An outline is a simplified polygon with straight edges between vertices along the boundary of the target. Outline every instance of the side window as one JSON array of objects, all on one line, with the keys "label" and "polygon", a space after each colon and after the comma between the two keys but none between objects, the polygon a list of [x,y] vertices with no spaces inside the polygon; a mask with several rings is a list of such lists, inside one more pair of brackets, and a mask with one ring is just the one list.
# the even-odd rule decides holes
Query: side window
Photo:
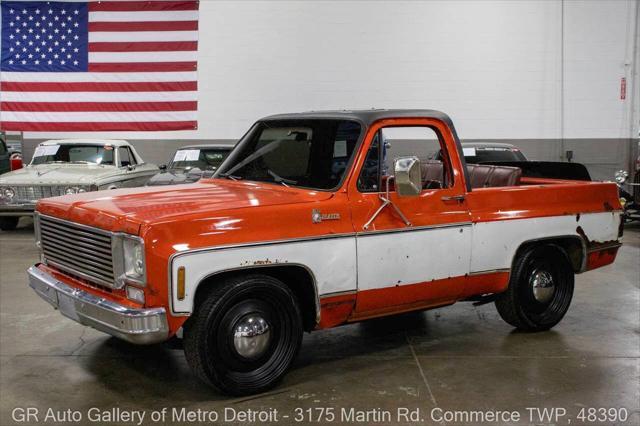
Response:
[{"label": "side window", "polygon": [[119,146],[118,151],[120,162],[120,166],[122,167],[129,166],[133,164],[131,161],[131,156],[128,147],[120,147]]},{"label": "side window", "polygon": [[[380,130],[376,135],[367,155],[358,183],[359,190],[363,192],[376,192],[381,191],[382,182],[388,177],[393,175],[394,160],[399,157],[414,156],[419,158],[421,165],[422,181],[423,189],[440,189],[452,186],[452,176],[450,163],[440,137],[431,127],[415,127],[387,127]],[[382,154],[378,151],[382,146]]]},{"label": "side window", "polygon": [[3,155],[7,153],[7,149],[4,141],[0,139],[0,155]]}]

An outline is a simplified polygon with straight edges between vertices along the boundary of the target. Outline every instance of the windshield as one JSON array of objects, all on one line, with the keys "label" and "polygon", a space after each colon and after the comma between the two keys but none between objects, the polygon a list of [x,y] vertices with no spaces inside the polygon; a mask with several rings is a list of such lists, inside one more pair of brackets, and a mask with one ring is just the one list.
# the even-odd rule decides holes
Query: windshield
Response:
[{"label": "windshield", "polygon": [[88,164],[114,165],[114,150],[112,146],[90,145],[68,144],[62,144],[58,145],[42,145],[37,147],[32,161],[30,165],[36,165],[50,163],[65,163]]},{"label": "windshield", "polygon": [[197,168],[203,170],[216,170],[228,156],[231,151],[231,148],[186,148],[177,150],[173,159],[169,165],[168,169],[192,169]]},{"label": "windshield", "polygon": [[361,132],[361,126],[358,122],[343,120],[319,119],[304,120],[279,120],[259,122],[239,144],[229,161],[224,164],[217,176],[233,179],[242,179],[324,190],[331,190],[339,185],[351,160]]},{"label": "windshield", "polygon": [[466,162],[470,164],[477,164],[485,162],[502,162],[523,161],[527,161],[524,155],[519,150],[508,148],[474,148],[464,147],[463,150]]}]

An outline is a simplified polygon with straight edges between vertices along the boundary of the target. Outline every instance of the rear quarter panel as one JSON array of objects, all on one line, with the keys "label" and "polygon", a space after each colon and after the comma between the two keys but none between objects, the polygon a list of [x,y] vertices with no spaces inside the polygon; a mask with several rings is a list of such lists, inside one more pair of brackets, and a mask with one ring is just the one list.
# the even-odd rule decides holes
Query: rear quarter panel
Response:
[{"label": "rear quarter panel", "polygon": [[523,243],[555,237],[573,236],[580,239],[586,249],[595,245],[618,241],[621,211],[615,184],[594,182],[552,181],[548,180],[543,184],[532,184],[515,187],[475,189],[467,195],[473,226],[471,265],[470,271],[474,273],[497,269],[510,269],[517,250]]}]

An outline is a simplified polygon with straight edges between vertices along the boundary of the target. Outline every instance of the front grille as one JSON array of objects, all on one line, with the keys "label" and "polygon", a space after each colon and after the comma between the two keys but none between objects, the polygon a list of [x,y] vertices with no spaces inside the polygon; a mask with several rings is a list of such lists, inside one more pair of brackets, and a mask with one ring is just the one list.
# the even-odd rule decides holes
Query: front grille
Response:
[{"label": "front grille", "polygon": [[76,224],[46,216],[39,215],[39,223],[40,239],[45,262],[66,271],[91,281],[113,287],[114,283],[114,276],[112,254],[112,238],[110,233],[97,229]]},{"label": "front grille", "polygon": [[22,203],[27,202],[34,202],[40,199],[58,196],[65,195],[65,187],[56,185],[37,185],[33,186],[15,186],[15,195],[13,199],[17,202]]}]

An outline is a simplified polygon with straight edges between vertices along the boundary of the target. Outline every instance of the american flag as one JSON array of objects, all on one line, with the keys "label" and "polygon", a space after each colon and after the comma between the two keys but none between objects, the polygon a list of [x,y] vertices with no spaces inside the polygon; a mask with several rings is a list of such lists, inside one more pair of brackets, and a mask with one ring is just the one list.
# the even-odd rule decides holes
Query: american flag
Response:
[{"label": "american flag", "polygon": [[1,14],[0,99],[0,130],[35,131],[126,131],[192,130],[197,128],[197,82],[198,0],[174,1],[157,0],[137,1],[0,1]]}]

